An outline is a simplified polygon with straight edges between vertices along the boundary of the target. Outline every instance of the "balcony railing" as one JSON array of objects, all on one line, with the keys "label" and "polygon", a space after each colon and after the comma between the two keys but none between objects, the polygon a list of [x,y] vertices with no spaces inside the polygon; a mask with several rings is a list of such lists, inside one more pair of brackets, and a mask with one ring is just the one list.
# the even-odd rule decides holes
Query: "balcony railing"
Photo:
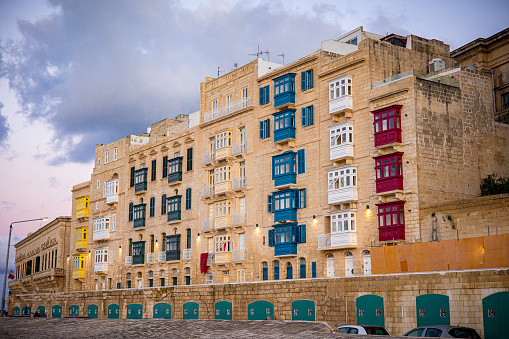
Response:
[{"label": "balcony railing", "polygon": [[204,164],[204,165],[212,163],[215,159],[215,150],[207,152],[206,152],[202,154],[202,164]]},{"label": "balcony railing", "polygon": [[215,217],[214,222],[214,229],[225,229],[231,227],[231,215],[224,215],[226,216]]},{"label": "balcony railing", "polygon": [[108,229],[106,230],[94,230],[93,235],[93,240],[95,241],[102,240],[106,240],[110,239],[110,230]]},{"label": "balcony railing", "polygon": [[318,235],[318,249],[335,248],[347,248],[357,246],[357,237],[355,231],[347,231],[343,232],[337,232],[337,233]]},{"label": "balcony railing", "polygon": [[338,113],[354,109],[353,108],[353,97],[350,95],[346,95],[329,101],[329,114],[331,114]]},{"label": "balcony railing", "polygon": [[234,143],[232,149],[232,155],[236,156],[246,152],[246,141],[241,141],[243,142]]},{"label": "balcony railing", "polygon": [[232,189],[235,190],[239,190],[246,187],[246,177],[244,176],[239,176],[241,177],[233,178],[232,185]]},{"label": "balcony railing", "polygon": [[206,219],[202,219],[201,222],[201,229],[203,232],[212,231],[212,230],[214,227],[214,218],[208,218]]},{"label": "balcony railing", "polygon": [[216,182],[214,189],[214,194],[216,194],[227,193],[231,191],[232,187],[232,181],[228,180],[224,181],[218,182]]},{"label": "balcony railing", "polygon": [[246,225],[246,213],[244,212],[239,212],[241,213],[236,213],[232,215],[232,226]]},{"label": "balcony railing", "polygon": [[157,261],[160,262],[165,262],[166,260],[166,252],[162,251],[164,252],[158,252],[158,256]]},{"label": "balcony railing", "polygon": [[107,195],[106,198],[106,202],[107,204],[116,203],[118,202],[118,194],[110,194],[112,195]]},{"label": "balcony railing", "polygon": [[126,256],[125,259],[125,266],[131,266],[133,264],[133,260],[132,256]]},{"label": "balcony railing", "polygon": [[183,260],[190,260],[191,258],[191,249],[183,249],[183,253],[182,251],[183,256]]},{"label": "balcony railing", "polygon": [[217,264],[226,264],[231,262],[231,252],[217,252],[216,254],[215,252],[214,263]]},{"label": "balcony railing", "polygon": [[88,208],[77,209],[76,212],[76,217],[77,219],[89,217],[89,208],[87,207]]},{"label": "balcony railing", "polygon": [[207,265],[210,265],[215,263],[215,253],[213,252],[209,252],[209,254],[207,258]]},{"label": "balcony railing", "polygon": [[87,247],[87,239],[78,239],[80,240],[76,240],[75,247],[77,249],[83,249]]},{"label": "balcony railing", "polygon": [[343,159],[349,157],[353,157],[354,155],[354,145],[345,143],[346,144],[336,146],[332,146],[330,149],[330,160],[338,160]]},{"label": "balcony railing", "polygon": [[94,272],[98,273],[103,272],[107,272],[108,270],[108,263],[106,262],[97,262],[99,263],[95,263],[94,268]]},{"label": "balcony railing", "polygon": [[212,185],[204,185],[202,188],[202,197],[204,197],[209,196],[214,194],[214,184],[210,184]]},{"label": "balcony railing", "polygon": [[240,262],[245,260],[246,256],[246,249],[238,249],[240,250],[236,250],[232,251],[231,260],[233,262]]},{"label": "balcony railing", "polygon": [[78,269],[73,269],[72,274],[73,272],[73,278],[77,279],[78,278],[84,278],[84,274],[85,270],[84,269],[76,268]]},{"label": "balcony railing", "polygon": [[150,263],[154,263],[154,253],[148,253],[147,256],[147,263],[150,264]]},{"label": "balcony railing", "polygon": [[227,115],[248,107],[251,105],[251,98],[242,98],[231,103],[217,108],[210,111],[204,113],[204,121],[205,123],[213,120]]},{"label": "balcony railing", "polygon": [[345,188],[333,189],[328,191],[328,202],[329,204],[333,204],[352,201],[356,201],[358,198],[358,191],[357,187],[343,187]]}]

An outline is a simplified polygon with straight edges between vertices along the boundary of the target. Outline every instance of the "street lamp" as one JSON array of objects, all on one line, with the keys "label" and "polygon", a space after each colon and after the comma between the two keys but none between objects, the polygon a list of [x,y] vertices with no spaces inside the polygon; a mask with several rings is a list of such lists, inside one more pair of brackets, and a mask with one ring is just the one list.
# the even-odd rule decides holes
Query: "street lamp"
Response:
[{"label": "street lamp", "polygon": [[13,224],[17,223],[21,223],[33,221],[44,220],[49,220],[46,216],[41,218],[19,221],[12,222],[10,226],[8,242],[7,250],[6,263],[4,279],[3,292],[2,291],[1,311],[2,315],[5,315],[5,297],[7,281],[8,271],[9,258],[12,229]]}]

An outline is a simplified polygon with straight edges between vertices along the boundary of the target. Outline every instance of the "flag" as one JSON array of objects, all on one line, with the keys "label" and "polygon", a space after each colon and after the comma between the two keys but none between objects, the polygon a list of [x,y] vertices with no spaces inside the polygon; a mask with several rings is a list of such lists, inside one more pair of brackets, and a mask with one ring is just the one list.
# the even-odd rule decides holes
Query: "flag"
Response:
[{"label": "flag", "polygon": [[13,280],[15,277],[14,273],[11,269],[10,272],[8,276],[9,279]]}]

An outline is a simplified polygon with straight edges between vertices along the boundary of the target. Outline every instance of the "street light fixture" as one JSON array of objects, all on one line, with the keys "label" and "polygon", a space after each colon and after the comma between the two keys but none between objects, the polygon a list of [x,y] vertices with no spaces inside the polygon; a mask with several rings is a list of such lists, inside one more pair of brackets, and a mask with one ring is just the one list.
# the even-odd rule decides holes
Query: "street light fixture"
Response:
[{"label": "street light fixture", "polygon": [[34,221],[44,220],[48,220],[47,216],[41,218],[19,221],[12,222],[10,226],[8,242],[7,250],[6,263],[5,269],[4,282],[2,296],[1,307],[0,311],[2,315],[5,315],[5,297],[7,281],[9,260],[10,246],[12,231],[13,224]]}]

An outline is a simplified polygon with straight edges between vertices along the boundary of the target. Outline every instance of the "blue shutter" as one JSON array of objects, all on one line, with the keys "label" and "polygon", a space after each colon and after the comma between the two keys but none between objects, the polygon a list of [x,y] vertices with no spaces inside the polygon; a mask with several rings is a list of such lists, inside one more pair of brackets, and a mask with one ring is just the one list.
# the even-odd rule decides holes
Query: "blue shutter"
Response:
[{"label": "blue shutter", "polygon": [[312,262],[312,278],[316,278],[316,262]]},{"label": "blue shutter", "polygon": [[270,85],[267,85],[265,88],[265,102],[267,105],[270,101]]},{"label": "blue shutter", "polygon": [[259,91],[259,103],[260,105],[264,105],[265,103],[265,98],[264,96],[265,92],[265,88],[260,88]]},{"label": "blue shutter", "polygon": [[299,150],[298,151],[298,174],[306,173],[305,172],[305,150],[303,149]]},{"label": "blue shutter", "polygon": [[264,121],[260,121],[259,124],[259,137],[260,139],[264,139]]},{"label": "blue shutter", "polygon": [[274,229],[270,229],[272,230],[268,230],[268,241],[269,247],[273,247],[274,245]]},{"label": "blue shutter", "polygon": [[299,232],[300,230],[299,241],[301,243],[306,243],[306,226],[305,224],[303,225],[299,225]]},{"label": "blue shutter", "polygon": [[308,112],[307,117],[308,121],[307,122],[307,126],[309,126],[313,125],[313,105],[312,105],[308,107]]},{"label": "blue shutter", "polygon": [[189,148],[188,150],[187,148],[187,169],[185,170],[189,171],[192,170],[193,156],[193,148]]},{"label": "blue shutter", "polygon": [[301,90],[305,90],[307,89],[306,86],[306,77],[307,73],[304,71],[305,72],[301,72]]},{"label": "blue shutter", "polygon": [[127,220],[132,221],[133,221],[133,206],[134,206],[132,202],[130,203],[129,204],[129,219]]},{"label": "blue shutter", "polygon": [[299,197],[299,201],[298,208],[301,209],[306,207],[306,188],[302,188],[304,189],[299,189],[298,193]]},{"label": "blue shutter", "polygon": [[307,126],[307,109],[303,107],[302,109],[301,107],[301,118],[302,126]]},{"label": "blue shutter", "polygon": [[273,209],[273,197],[272,195],[268,195],[267,198],[268,203],[267,210],[268,208],[268,213],[272,213],[274,212]]},{"label": "blue shutter", "polygon": [[270,119],[266,119],[268,120],[265,120],[265,124],[264,128],[265,134],[265,138],[269,138],[270,136]]},{"label": "blue shutter", "polygon": [[135,183],[135,167],[131,167],[130,180],[130,187],[134,187]]},{"label": "blue shutter", "polygon": [[313,88],[313,69],[310,69],[309,72],[309,89]]}]

